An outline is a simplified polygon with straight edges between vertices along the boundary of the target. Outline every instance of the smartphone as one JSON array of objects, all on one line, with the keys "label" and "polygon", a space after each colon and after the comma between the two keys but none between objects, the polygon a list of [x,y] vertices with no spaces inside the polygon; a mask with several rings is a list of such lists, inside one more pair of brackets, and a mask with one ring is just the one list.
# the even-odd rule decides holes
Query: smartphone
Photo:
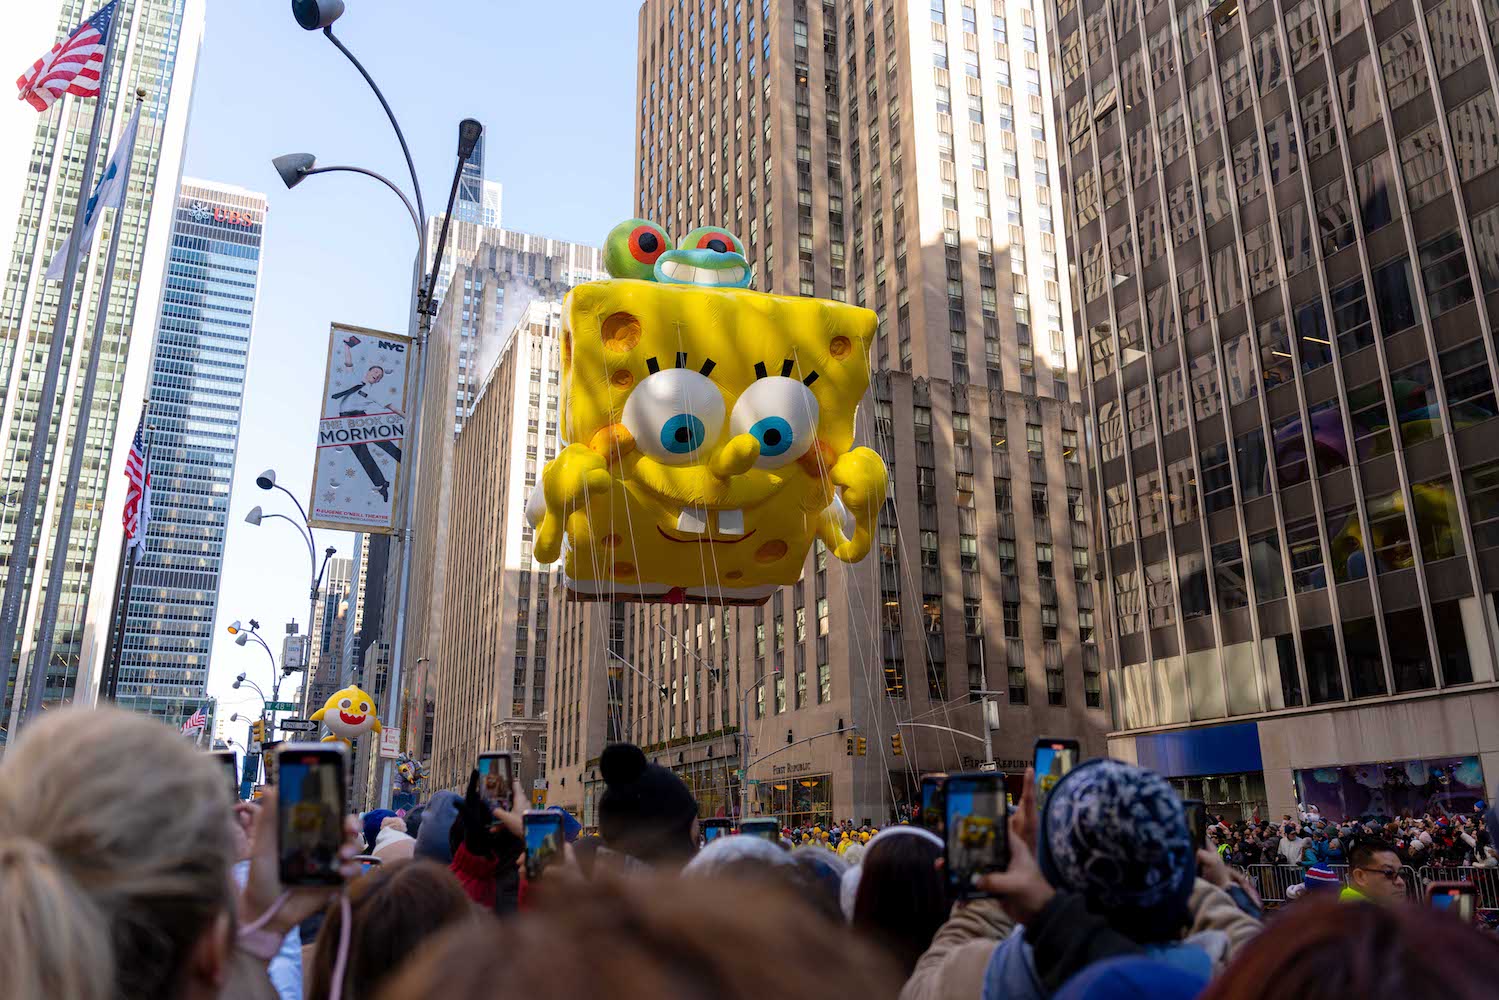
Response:
[{"label": "smartphone", "polygon": [[563,818],[560,813],[546,810],[527,810],[523,816],[523,826],[526,857],[526,875],[529,880],[536,880],[549,865],[561,859],[563,852],[564,839]]},{"label": "smartphone", "polygon": [[1077,740],[1066,739],[1040,738],[1035,742],[1033,764],[1038,803],[1043,802],[1054,786],[1079,762],[1079,744]]},{"label": "smartphone", "polygon": [[984,894],[972,886],[974,876],[989,872],[1006,870],[1010,860],[1005,776],[997,771],[948,775],[943,787],[943,820],[945,827],[945,869],[949,894],[956,899],[981,898]]},{"label": "smartphone", "polygon": [[921,781],[919,825],[943,837],[945,829],[942,802],[943,790],[946,779],[946,774],[924,775]]},{"label": "smartphone", "polygon": [[380,858],[371,854],[361,854],[352,859],[361,865],[361,874],[367,874],[373,870],[379,868],[382,863]]},{"label": "smartphone", "polygon": [[240,780],[240,772],[236,752],[231,749],[210,751],[217,764],[224,768],[228,775],[232,798],[237,802],[239,798]]},{"label": "smartphone", "polygon": [[496,751],[481,753],[478,758],[477,767],[480,779],[479,789],[482,796],[491,808],[500,808],[508,811],[514,808],[513,793],[514,774],[512,753]]},{"label": "smartphone", "polygon": [[699,824],[705,846],[720,837],[731,834],[731,821],[727,818],[708,818],[700,820]]},{"label": "smartphone", "polygon": [[1201,800],[1190,799],[1182,801],[1188,826],[1194,845],[1199,849],[1207,849],[1207,815],[1205,802]]},{"label": "smartphone", "polygon": [[1441,881],[1430,883],[1427,888],[1427,903],[1432,909],[1447,911],[1464,921],[1471,923],[1476,920],[1478,912],[1477,886],[1473,883],[1460,881]]},{"label": "smartphone", "polygon": [[343,743],[283,743],[275,755],[278,793],[278,848],[280,881],[287,886],[321,886],[342,884],[338,854],[343,841],[343,821],[348,812],[346,781],[346,748]]},{"label": "smartphone", "polygon": [[779,819],[773,817],[755,817],[742,820],[740,827],[740,834],[759,837],[775,844],[779,844],[781,840]]}]

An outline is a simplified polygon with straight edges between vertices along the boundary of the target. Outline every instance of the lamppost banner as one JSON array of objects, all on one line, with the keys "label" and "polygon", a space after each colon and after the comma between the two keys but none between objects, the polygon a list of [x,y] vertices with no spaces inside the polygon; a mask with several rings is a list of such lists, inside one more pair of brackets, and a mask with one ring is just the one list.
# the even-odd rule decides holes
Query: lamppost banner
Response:
[{"label": "lamppost banner", "polygon": [[409,337],[339,324],[330,327],[330,342],[308,519],[314,527],[374,533],[391,533],[407,417]]}]

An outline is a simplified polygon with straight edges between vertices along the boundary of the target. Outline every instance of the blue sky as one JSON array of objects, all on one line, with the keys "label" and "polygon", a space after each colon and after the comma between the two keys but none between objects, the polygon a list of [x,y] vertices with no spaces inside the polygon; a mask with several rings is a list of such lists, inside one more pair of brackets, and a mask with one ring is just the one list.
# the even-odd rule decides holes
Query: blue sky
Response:
[{"label": "blue sky", "polygon": [[[400,203],[374,182],[344,174],[314,177],[286,192],[269,163],[285,152],[313,152],[321,163],[361,165],[404,183],[406,167],[379,105],[350,64],[319,34],[300,30],[285,0],[210,0],[187,147],[185,174],[264,191],[270,200],[260,299],[253,339],[210,683],[224,714],[256,703],[228,686],[242,669],[265,688],[271,670],[262,652],[235,646],[222,627],[234,619],[257,618],[278,651],[285,622],[307,617],[306,547],[284,521],[251,528],[242,519],[253,505],[291,513],[289,498],[257,490],[253,479],[267,466],[305,503],[330,321],[404,331],[415,235]],[[503,225],[574,241],[598,243],[614,223],[631,215],[637,6],[632,0],[464,0],[430,3],[401,0],[347,0],[349,9],[335,29],[380,84],[408,136],[430,213],[441,212],[455,160],[456,123],[473,116],[486,125],[486,176],[503,184]],[[352,535],[317,539],[350,555]]]}]

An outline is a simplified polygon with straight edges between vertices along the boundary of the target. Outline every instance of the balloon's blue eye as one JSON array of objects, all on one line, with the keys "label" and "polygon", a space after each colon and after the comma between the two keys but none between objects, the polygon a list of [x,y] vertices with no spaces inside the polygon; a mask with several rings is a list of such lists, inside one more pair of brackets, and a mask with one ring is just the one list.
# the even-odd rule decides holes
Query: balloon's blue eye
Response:
[{"label": "balloon's blue eye", "polygon": [[669,418],[662,427],[660,438],[662,446],[667,452],[678,455],[684,455],[701,449],[705,441],[705,427],[703,421],[693,414],[683,413]]},{"label": "balloon's blue eye", "polygon": [[753,424],[749,432],[760,441],[761,455],[768,457],[780,456],[789,450],[794,442],[794,434],[790,422],[779,416],[767,416]]}]

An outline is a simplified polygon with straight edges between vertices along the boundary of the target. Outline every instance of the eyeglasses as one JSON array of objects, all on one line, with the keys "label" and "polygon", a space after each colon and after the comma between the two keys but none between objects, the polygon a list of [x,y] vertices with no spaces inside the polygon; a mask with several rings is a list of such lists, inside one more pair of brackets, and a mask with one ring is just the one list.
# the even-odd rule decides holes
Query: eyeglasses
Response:
[{"label": "eyeglasses", "polygon": [[1381,876],[1390,882],[1396,882],[1402,880],[1401,872],[1397,869],[1375,868],[1359,868],[1358,870]]}]

